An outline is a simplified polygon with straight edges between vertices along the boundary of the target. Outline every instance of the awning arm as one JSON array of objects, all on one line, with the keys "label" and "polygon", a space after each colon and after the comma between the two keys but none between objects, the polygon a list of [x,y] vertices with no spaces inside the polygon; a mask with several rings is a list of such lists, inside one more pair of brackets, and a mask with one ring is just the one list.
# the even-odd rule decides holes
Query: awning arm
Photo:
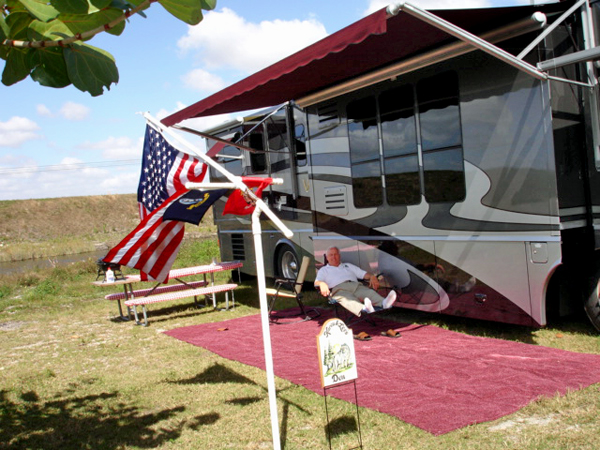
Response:
[{"label": "awning arm", "polygon": [[[402,60],[382,68],[364,74],[343,82],[296,99],[295,103],[302,108],[375,84],[388,79],[394,79],[403,75],[437,63],[461,56],[475,50],[472,46],[465,42],[459,40],[406,60]],[[490,42],[500,42],[526,33],[540,30],[546,23],[546,15],[540,12],[536,12],[529,17],[512,23],[500,28],[484,33],[480,37]]]},{"label": "awning arm", "polygon": [[[235,143],[232,141],[226,140],[212,135],[208,133],[199,131],[191,128],[176,124],[172,126],[172,128],[187,132],[201,137],[225,144],[228,146],[233,146],[243,151],[247,151],[251,153],[269,153],[271,150],[257,150],[244,145]],[[289,103],[283,103],[267,114],[238,140],[240,141],[248,135],[259,126],[261,125]],[[229,154],[228,157],[232,158]],[[241,125],[244,122],[240,122]]]},{"label": "awning arm", "polygon": [[[234,142],[193,129],[186,127],[178,125],[173,125],[172,128],[190,133],[201,137],[207,139],[213,140],[220,143],[237,148],[243,151],[246,151],[254,153],[265,153],[238,143],[234,143]],[[229,157],[231,155],[226,155]]]},{"label": "awning arm", "polygon": [[521,60],[547,36],[553,31],[568,17],[584,4],[588,1],[586,0],[580,0],[565,12],[549,26],[538,36],[523,50],[515,57]]},{"label": "awning arm", "polygon": [[468,43],[481,50],[499,59],[539,80],[548,80],[547,74],[539,70],[534,66],[519,59],[513,55],[471,33],[425,10],[406,2],[402,2],[387,8],[390,14],[396,14],[403,11],[463,41]]}]

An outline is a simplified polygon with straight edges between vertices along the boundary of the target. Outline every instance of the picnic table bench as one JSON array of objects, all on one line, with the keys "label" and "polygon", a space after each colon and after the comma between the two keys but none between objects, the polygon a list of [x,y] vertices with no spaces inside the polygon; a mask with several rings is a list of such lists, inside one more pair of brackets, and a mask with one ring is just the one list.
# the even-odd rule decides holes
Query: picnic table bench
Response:
[{"label": "picnic table bench", "polygon": [[144,321],[144,326],[148,325],[146,306],[147,304],[193,297],[196,304],[198,304],[198,296],[214,294],[221,292],[225,292],[226,296],[228,296],[228,292],[232,290],[232,298],[233,296],[233,290],[239,285],[231,283],[229,284],[217,285],[199,288],[181,290],[159,294],[133,298],[124,302],[127,307],[133,307],[136,324],[140,324],[137,311],[137,306],[142,306]]},{"label": "picnic table bench", "polygon": [[[120,319],[129,321],[131,317],[131,307],[133,307],[136,323],[140,324],[137,314],[137,306],[142,306],[144,315],[144,324],[147,325],[147,319],[146,304],[193,297],[196,304],[198,304],[197,297],[203,295],[207,296],[212,295],[213,306],[216,310],[216,293],[225,292],[226,298],[226,309],[229,309],[229,291],[232,291],[232,307],[236,307],[233,291],[238,285],[232,284],[215,285],[214,274],[218,272],[242,268],[243,263],[239,261],[230,261],[171,270],[169,274],[169,280],[177,280],[180,284],[162,285],[158,283],[152,288],[134,290],[132,284],[142,282],[140,275],[128,275],[110,282],[102,281],[96,281],[91,284],[98,286],[123,286],[123,292],[109,294],[104,297],[108,300],[116,300],[118,303]],[[203,281],[184,282],[180,278],[192,275],[203,275]],[[125,304],[127,308],[127,316],[123,315],[121,300],[125,300]],[[206,278],[210,274],[210,283]]]}]

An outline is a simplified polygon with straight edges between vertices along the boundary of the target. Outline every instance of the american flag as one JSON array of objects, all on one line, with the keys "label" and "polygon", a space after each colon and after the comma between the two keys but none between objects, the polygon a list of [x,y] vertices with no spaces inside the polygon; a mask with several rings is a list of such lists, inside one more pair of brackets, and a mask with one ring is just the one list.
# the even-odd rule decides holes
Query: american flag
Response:
[{"label": "american flag", "polygon": [[144,218],[133,231],[107,254],[103,261],[115,263],[138,269],[142,280],[154,280],[160,282],[168,281],[170,269],[177,254],[185,231],[185,222],[162,219],[169,206],[185,194],[183,190],[170,198]]},{"label": "american flag", "polygon": [[169,144],[159,132],[147,125],[144,144],[141,176],[138,191],[138,200],[141,219],[145,218],[149,213],[159,206],[173,194],[185,188],[185,183],[189,181],[194,182],[201,182],[206,172],[206,165],[197,159],[179,151]]},{"label": "american flag", "polygon": [[142,280],[168,281],[169,272],[176,257],[185,231],[184,219],[170,220],[163,219],[170,206],[174,205],[189,192],[185,187],[186,181],[201,182],[206,172],[206,166],[201,161],[179,151],[170,145],[159,132],[147,125],[143,151],[142,170],[138,192],[138,198],[141,220],[140,224],[124,239],[107,254],[103,261],[139,269]]}]

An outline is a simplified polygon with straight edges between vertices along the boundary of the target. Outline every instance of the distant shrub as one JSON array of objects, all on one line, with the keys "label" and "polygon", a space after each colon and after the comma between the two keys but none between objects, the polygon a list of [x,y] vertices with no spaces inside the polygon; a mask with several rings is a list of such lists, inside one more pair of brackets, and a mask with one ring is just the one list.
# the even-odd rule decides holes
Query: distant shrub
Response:
[{"label": "distant shrub", "polygon": [[32,295],[35,295],[37,297],[43,297],[52,295],[56,295],[60,289],[60,284],[53,280],[48,278],[44,280],[33,289]]},{"label": "distant shrub", "polygon": [[9,286],[0,284],[0,299],[4,299],[9,297],[11,295],[12,291],[12,290]]},{"label": "distant shrub", "polygon": [[30,287],[35,286],[40,283],[41,277],[37,274],[33,272],[27,272],[18,275],[16,282],[17,285],[21,287]]}]

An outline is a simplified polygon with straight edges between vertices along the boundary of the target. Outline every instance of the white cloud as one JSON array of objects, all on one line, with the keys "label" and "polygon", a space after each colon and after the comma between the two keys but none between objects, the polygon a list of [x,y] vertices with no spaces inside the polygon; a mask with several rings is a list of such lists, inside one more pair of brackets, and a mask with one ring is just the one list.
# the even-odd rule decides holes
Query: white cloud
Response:
[{"label": "white cloud", "polygon": [[105,140],[93,143],[86,142],[78,146],[78,148],[89,150],[100,150],[103,158],[109,160],[113,160],[134,159],[141,158],[143,147],[143,137],[140,137],[136,140],[126,137],[113,137],[111,136]]},{"label": "white cloud", "polygon": [[313,19],[303,20],[285,20],[264,21],[257,23],[250,22],[236,14],[232,9],[223,8],[219,11],[212,11],[206,14],[205,18],[199,26],[188,27],[188,33],[178,41],[178,47],[184,52],[196,51],[203,66],[210,70],[219,69],[233,69],[245,74],[255,72],[313,43],[327,35],[325,28],[321,23]]},{"label": "white cloud", "polygon": [[38,114],[38,115],[46,117],[53,117],[53,115],[49,108],[45,105],[43,104],[39,104],[36,106],[36,110]]},{"label": "white cloud", "polygon": [[77,103],[71,101],[64,103],[59,112],[60,112],[61,116],[70,121],[82,121],[88,118],[90,114],[91,110],[87,106]]},{"label": "white cloud", "polygon": [[196,91],[203,92],[207,94],[211,94],[224,88],[227,84],[222,78],[203,69],[197,68],[182,77],[184,84]]},{"label": "white cloud", "polygon": [[41,128],[37,124],[37,123],[27,118],[16,116],[14,116],[6,122],[0,122],[0,147],[19,147],[26,142],[32,140],[40,139],[43,137],[35,132]]}]

